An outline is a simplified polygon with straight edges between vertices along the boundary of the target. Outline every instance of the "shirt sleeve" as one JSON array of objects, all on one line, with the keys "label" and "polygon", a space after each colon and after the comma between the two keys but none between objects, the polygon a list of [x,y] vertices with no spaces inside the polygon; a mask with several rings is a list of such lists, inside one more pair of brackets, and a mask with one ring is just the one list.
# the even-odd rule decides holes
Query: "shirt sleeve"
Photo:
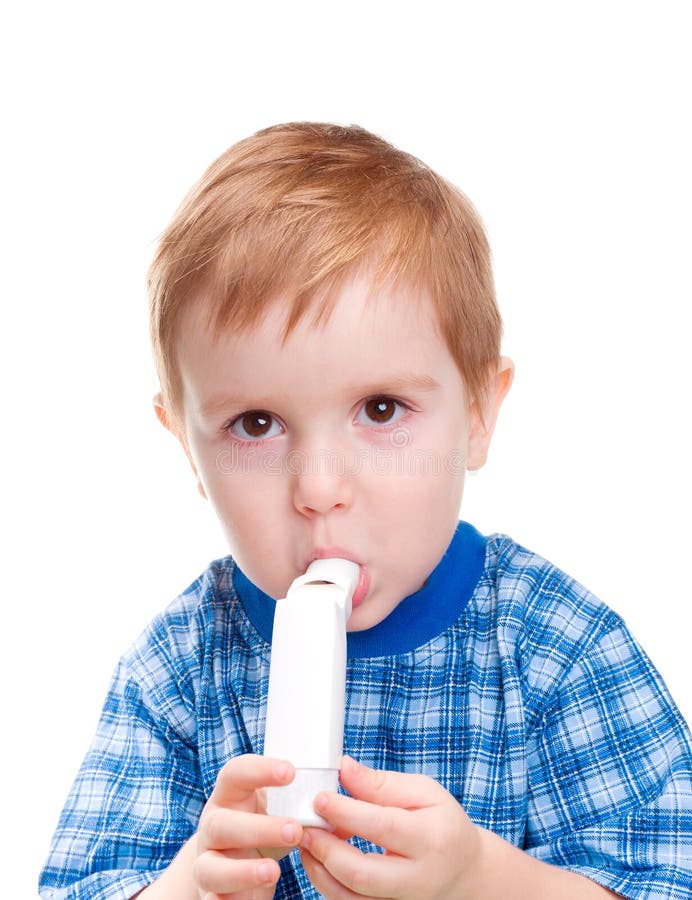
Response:
[{"label": "shirt sleeve", "polygon": [[175,725],[175,717],[164,715],[139,677],[135,677],[128,662],[123,660],[115,671],[92,746],[84,760],[61,815],[47,861],[39,879],[40,897],[46,900],[126,900],[148,885],[169,863],[194,830],[205,801],[201,787],[196,747]]},{"label": "shirt sleeve", "polygon": [[528,824],[525,849],[534,856],[584,875],[627,898],[690,898],[692,894],[692,742],[688,728],[669,695],[661,677],[619,619],[569,670],[556,688],[528,746]]}]

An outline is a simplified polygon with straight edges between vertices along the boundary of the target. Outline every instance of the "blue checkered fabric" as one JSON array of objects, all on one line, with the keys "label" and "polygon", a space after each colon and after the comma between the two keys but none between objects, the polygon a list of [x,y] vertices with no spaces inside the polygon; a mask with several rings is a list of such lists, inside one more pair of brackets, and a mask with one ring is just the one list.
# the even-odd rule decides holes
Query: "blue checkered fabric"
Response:
[{"label": "blue checkered fabric", "polygon": [[[485,543],[482,570],[459,616],[442,631],[413,649],[377,656],[358,655],[348,661],[345,750],[373,768],[426,773],[447,787],[474,820],[539,859],[579,872],[627,898],[692,898],[692,738],[660,677],[621,619],[574,580],[504,535],[492,535]],[[194,829],[221,767],[232,755],[262,751],[270,647],[249,616],[236,587],[239,573],[229,556],[215,563],[150,626],[121,661],[113,678],[95,738],[66,803],[41,878],[42,899],[131,898],[163,870]],[[294,852],[284,860],[276,898],[317,898]],[[454,572],[444,572],[444,583],[454,585]]]}]

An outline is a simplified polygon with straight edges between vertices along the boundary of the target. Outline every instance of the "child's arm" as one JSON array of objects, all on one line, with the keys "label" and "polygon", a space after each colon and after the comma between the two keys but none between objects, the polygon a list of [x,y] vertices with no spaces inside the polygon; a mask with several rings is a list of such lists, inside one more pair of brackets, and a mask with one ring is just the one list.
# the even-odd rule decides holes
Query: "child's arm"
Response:
[{"label": "child's arm", "polygon": [[[344,900],[355,896],[395,898],[399,900],[463,900],[549,897],[556,900],[618,896],[582,875],[537,860],[490,832],[474,825],[454,798],[436,782],[424,776],[371,770],[345,757],[340,778],[351,797],[325,793],[318,796],[317,809],[336,829],[335,835],[319,829],[308,829],[304,832],[301,855],[306,870],[315,887],[329,900]],[[356,834],[386,849],[386,854],[365,854],[342,839]]]},{"label": "child's arm", "polygon": [[[253,814],[262,809],[262,797],[255,792],[259,787],[277,783],[271,760],[239,754],[219,770],[206,797],[195,738],[192,698],[181,701],[180,690],[187,683],[167,676],[170,654],[157,651],[168,644],[160,636],[145,658],[159,680],[128,660],[121,661],[113,678],[94,739],[67,800],[40,881],[40,896],[46,900],[66,900],[77,896],[107,898],[143,896],[187,900],[199,900],[199,884],[212,877],[210,866],[221,859],[220,851],[232,846],[238,859],[229,861],[236,877],[241,868],[262,877],[262,866],[266,866],[270,885],[261,896],[271,898],[279,871],[276,861],[302,837],[300,826],[289,846],[279,833],[284,820]],[[227,833],[217,833],[220,826],[236,826],[243,820],[241,840],[235,842]],[[266,860],[260,858],[258,847],[280,847]],[[290,765],[283,777],[288,782],[294,775]],[[191,629],[180,629],[186,636]]]},{"label": "child's arm", "polygon": [[277,860],[299,843],[302,836],[302,828],[296,821],[265,815],[261,788],[291,783],[295,773],[291,764],[263,757],[248,755],[231,759],[219,773],[214,790],[201,815],[198,830],[186,843],[170,865],[159,878],[137,896],[144,900],[197,900],[208,893],[230,896],[251,891],[256,900],[270,900],[281,872]]},{"label": "child's arm", "polygon": [[[489,831],[474,827],[457,801],[435,782],[420,776],[378,772],[346,762],[341,780],[354,799],[326,794],[327,807],[319,812],[337,827],[336,835],[309,830],[303,840],[305,866],[326,897],[351,900],[359,895],[403,898],[456,897],[457,885],[468,886],[468,897],[583,897],[604,895],[606,887],[628,898],[663,897],[679,899],[692,897],[692,737],[654,667],[618,618],[611,614],[594,640],[584,643],[578,654],[569,653],[570,629],[555,630],[550,652],[531,657],[522,674],[538,696],[537,685],[548,685],[535,704],[523,751],[526,816],[524,832],[518,834],[519,850]],[[363,854],[341,839],[356,834],[390,851],[385,855]],[[488,767],[485,776],[490,787],[497,771]],[[483,791],[483,780],[478,780],[474,789]],[[356,890],[343,889],[355,879]],[[482,823],[491,829],[492,815]]]}]

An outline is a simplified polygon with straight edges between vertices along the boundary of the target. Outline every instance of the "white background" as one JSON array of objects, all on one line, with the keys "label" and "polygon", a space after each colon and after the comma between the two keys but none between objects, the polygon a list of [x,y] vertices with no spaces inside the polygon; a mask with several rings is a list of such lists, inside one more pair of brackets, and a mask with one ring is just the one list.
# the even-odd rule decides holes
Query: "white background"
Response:
[{"label": "white background", "polygon": [[505,323],[504,351],[516,361],[517,373],[484,471],[468,480],[463,515],[485,532],[504,531],[565,569],[621,613],[659,667],[687,718],[692,719],[690,664],[690,368],[691,234],[690,37],[687,2],[582,2],[393,3],[23,3],[2,25],[3,142],[2,151],[3,300],[2,305],[3,648],[2,661],[4,896],[34,896],[37,872],[69,786],[90,738],[115,660],[151,618],[226,548],[210,510],[197,493],[183,454],[154,418],[149,401],[156,388],[148,345],[144,277],[158,235],[191,184],[225,147],[261,127],[297,118],[359,123],[419,156],[467,192],[484,217],[494,253],[499,300]]}]

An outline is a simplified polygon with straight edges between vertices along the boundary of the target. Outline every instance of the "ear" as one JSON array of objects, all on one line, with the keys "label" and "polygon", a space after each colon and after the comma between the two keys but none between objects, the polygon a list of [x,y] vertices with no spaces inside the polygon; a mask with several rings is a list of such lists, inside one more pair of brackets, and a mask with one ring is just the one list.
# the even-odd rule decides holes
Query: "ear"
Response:
[{"label": "ear", "polygon": [[193,470],[199,492],[205,500],[207,496],[189,447],[186,438],[183,428],[179,426],[166,408],[163,401],[161,392],[157,392],[153,398],[153,405],[155,413],[159,421],[180,443]]},{"label": "ear", "polygon": [[469,439],[466,469],[470,471],[480,469],[486,462],[490,443],[495,427],[501,405],[510,388],[514,378],[514,363],[507,357],[502,357],[497,370],[491,381],[488,400],[482,418],[476,403],[472,404],[470,415],[470,422]]}]

